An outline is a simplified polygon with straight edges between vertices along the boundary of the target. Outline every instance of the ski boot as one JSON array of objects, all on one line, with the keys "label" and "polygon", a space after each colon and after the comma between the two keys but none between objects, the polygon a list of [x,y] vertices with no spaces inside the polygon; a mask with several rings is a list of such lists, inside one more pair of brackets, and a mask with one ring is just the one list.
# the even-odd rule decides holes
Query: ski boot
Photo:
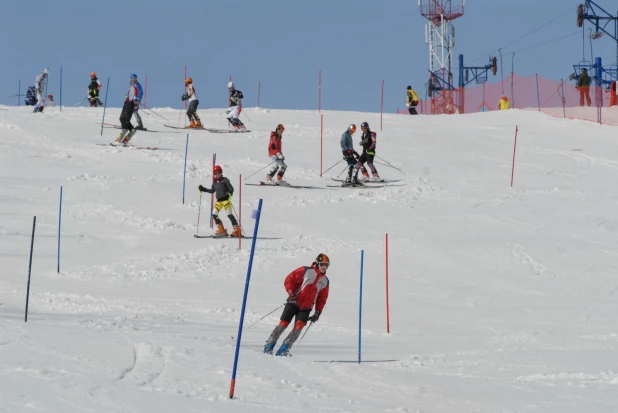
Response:
[{"label": "ski boot", "polygon": [[266,345],[264,347],[264,354],[272,355],[273,354],[273,350],[275,345],[275,343],[266,343]]},{"label": "ski boot", "polygon": [[188,124],[187,128],[195,128],[195,124],[194,120],[191,120],[189,126]]},{"label": "ski boot", "polygon": [[267,174],[265,178],[265,182],[273,182],[272,176],[269,174]]},{"label": "ski boot", "polygon": [[289,348],[287,344],[283,343],[279,349],[276,353],[276,356],[291,356]]},{"label": "ski boot", "polygon": [[373,173],[372,181],[381,181],[379,174],[376,172],[377,173]]},{"label": "ski boot", "polygon": [[131,139],[137,131],[137,129],[133,129],[122,139],[121,144],[124,146],[128,146],[128,144]]},{"label": "ski boot", "polygon": [[217,230],[215,234],[216,237],[227,237],[228,235],[227,231],[224,227],[222,223],[217,225]]},{"label": "ski boot", "polygon": [[139,124],[134,130],[140,130],[145,131],[147,130],[143,125]]},{"label": "ski boot", "polygon": [[239,225],[235,225],[232,233],[230,236],[231,237],[241,237],[242,235],[241,227]]},{"label": "ski boot", "polygon": [[195,123],[194,128],[199,129],[203,128],[203,124],[202,126],[201,121],[200,119],[197,119]]}]

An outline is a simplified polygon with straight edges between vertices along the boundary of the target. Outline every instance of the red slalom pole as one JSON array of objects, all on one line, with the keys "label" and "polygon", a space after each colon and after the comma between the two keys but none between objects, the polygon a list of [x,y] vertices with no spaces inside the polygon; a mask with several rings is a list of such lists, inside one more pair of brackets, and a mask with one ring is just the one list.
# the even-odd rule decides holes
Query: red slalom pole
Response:
[{"label": "red slalom pole", "polygon": [[[228,88],[228,96],[227,107],[225,108],[229,108],[231,105],[231,93]],[[229,80],[229,82],[232,82],[232,75],[230,75]],[[228,117],[228,126],[229,128],[231,124]]]},{"label": "red slalom pole", "polygon": [[513,186],[514,176],[514,169],[515,161],[516,149],[518,130],[518,126],[516,125],[515,135],[514,142],[514,147],[512,163],[512,167],[511,182],[510,186],[512,187]]},{"label": "red slalom pole", "polygon": [[322,76],[322,72],[320,68],[319,72],[318,89],[318,111],[321,112],[321,96],[322,80],[321,82]]},{"label": "red slalom pole", "polygon": [[261,87],[261,83],[262,82],[258,81],[258,97],[257,106],[259,110],[260,107],[260,97]]},{"label": "red slalom pole", "polygon": [[321,114],[320,117],[320,177],[322,177],[323,165],[323,114]]},{"label": "red slalom pole", "polygon": [[390,324],[389,301],[389,265],[388,242],[388,233],[385,233],[385,244],[386,278],[386,311],[387,333],[390,333]]},{"label": "red slalom pole", "polygon": [[242,233],[242,182],[242,174],[240,174],[239,177],[239,227],[241,228],[241,232],[239,235],[239,249],[241,249]]},{"label": "red slalom pole", "polygon": [[380,122],[380,131],[382,131],[383,117],[383,112],[384,94],[384,80],[382,80],[382,87],[381,98],[381,102],[380,109],[381,107]]},{"label": "red slalom pole", "polygon": [[145,81],[145,86],[143,102],[143,108],[146,109],[146,102],[148,86],[148,74],[146,74]]}]

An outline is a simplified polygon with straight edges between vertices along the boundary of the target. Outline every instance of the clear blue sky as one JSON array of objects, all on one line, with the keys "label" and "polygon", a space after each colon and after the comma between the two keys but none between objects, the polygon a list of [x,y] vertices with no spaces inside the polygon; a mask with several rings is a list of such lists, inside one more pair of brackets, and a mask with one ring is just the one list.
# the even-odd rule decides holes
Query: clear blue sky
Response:
[{"label": "clear blue sky", "polygon": [[[223,107],[227,100],[226,85],[230,75],[245,95],[245,106],[257,106],[257,81],[262,83],[261,107],[296,109],[316,109],[318,70],[323,70],[322,108],[336,110],[380,111],[381,80],[385,80],[385,113],[405,107],[405,88],[409,83],[423,96],[428,71],[428,49],[424,37],[424,19],[419,12],[417,0],[245,0],[225,1],[203,0],[112,0],[95,2],[82,0],[3,0],[0,16],[0,36],[2,43],[0,66],[0,103],[15,104],[8,96],[17,93],[18,80],[22,80],[22,93],[46,65],[51,67],[49,92],[59,99],[59,67],[63,67],[63,104],[72,106],[85,97],[91,71],[95,71],[103,81],[111,77],[108,106],[121,106],[131,73],[136,73],[144,86],[145,74],[149,76],[147,101],[149,107],[180,107],[185,64],[199,94],[201,108]],[[466,63],[479,58],[474,64],[483,65],[490,53],[502,47],[505,77],[510,71],[512,52],[516,51],[514,63],[516,74],[525,75],[536,74],[553,79],[567,78],[582,55],[582,31],[576,27],[575,7],[581,0],[467,0],[465,15],[455,21],[456,37],[455,55],[464,54]],[[616,63],[616,43],[606,36],[594,42],[594,55],[612,63]],[[565,12],[563,16],[510,46],[505,46]],[[597,0],[598,4],[611,11],[618,8],[614,0]],[[522,50],[569,34],[573,35],[558,41]],[[586,56],[590,56],[589,41],[586,36]],[[500,72],[490,82],[499,81]]]}]

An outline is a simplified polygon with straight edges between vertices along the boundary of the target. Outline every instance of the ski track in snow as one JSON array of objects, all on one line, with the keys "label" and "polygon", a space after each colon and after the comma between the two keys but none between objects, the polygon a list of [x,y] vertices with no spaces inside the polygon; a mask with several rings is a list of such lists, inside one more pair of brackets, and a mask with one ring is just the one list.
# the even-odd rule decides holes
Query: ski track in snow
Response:
[{"label": "ski track in snow", "polygon": [[[318,165],[319,117],[313,112],[247,108],[252,132],[233,136],[190,130],[185,199],[181,199],[186,134],[169,133],[160,117],[143,118],[148,127],[162,132],[135,134],[134,145],[160,148],[155,151],[95,145],[113,140],[117,132],[107,127],[100,137],[99,108],[50,108],[34,117],[28,108],[7,107],[0,115],[0,249],[4,258],[0,294],[0,411],[177,412],[433,412],[569,413],[617,411],[618,366],[612,357],[618,349],[615,236],[618,231],[614,171],[618,166],[614,128],[574,122],[523,111],[456,116],[409,117],[384,114],[384,131],[378,132],[378,155],[404,170],[406,175],[376,163],[382,178],[400,180],[380,188],[344,189],[326,187],[346,165],[342,162],[320,179]],[[238,174],[252,184],[264,179],[269,161],[266,150],[270,130],[280,122],[286,126],[283,143],[288,183],[318,188],[300,189],[242,186],[243,227],[247,235],[254,233],[251,212],[260,197],[264,200],[246,311],[234,401],[227,398],[251,243],[247,238],[239,251],[237,239],[195,239],[200,208],[200,234],[209,234],[210,195],[199,196],[196,186],[212,182],[212,152],[235,187],[234,206],[239,212]],[[281,309],[257,321],[286,301],[283,279],[293,269],[308,264],[320,252],[328,253],[333,263],[329,271],[332,292],[321,319],[293,349],[291,358],[262,355],[263,343],[278,322]],[[377,126],[380,114],[324,111],[324,168],[342,159],[338,140],[346,125],[366,121]],[[37,219],[28,324],[23,323],[24,291],[33,214]],[[365,250],[362,364],[357,361],[360,250]],[[384,233],[389,232],[391,334],[385,334]],[[56,272],[58,189],[64,187],[61,273]],[[199,110],[204,125],[226,128],[223,110]],[[520,126],[514,188],[509,187],[513,127]],[[153,109],[171,120],[179,115],[176,109]],[[120,109],[107,110],[113,124]],[[229,231],[229,219],[220,215]]]}]

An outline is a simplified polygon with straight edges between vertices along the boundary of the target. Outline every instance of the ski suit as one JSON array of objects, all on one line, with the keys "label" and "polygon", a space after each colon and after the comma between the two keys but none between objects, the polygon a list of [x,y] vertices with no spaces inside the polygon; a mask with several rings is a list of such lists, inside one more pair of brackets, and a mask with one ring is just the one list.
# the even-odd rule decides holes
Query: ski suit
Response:
[{"label": "ski suit", "polygon": [[412,115],[417,115],[416,107],[418,104],[419,100],[418,96],[414,90],[410,88],[406,91],[407,97],[407,101],[406,105],[409,107],[409,113]]},{"label": "ski suit", "polygon": [[354,167],[354,180],[357,180],[358,172],[359,168],[362,172],[363,176],[367,177],[369,176],[367,171],[363,164],[366,162],[373,174],[373,178],[379,180],[379,176],[377,171],[373,163],[374,158],[375,154],[376,144],[376,133],[368,129],[363,133],[360,144],[363,148],[363,152],[358,159],[358,161]]},{"label": "ski suit", "polygon": [[244,126],[242,122],[240,121],[239,117],[242,110],[242,100],[244,97],[240,90],[233,89],[230,94],[230,106],[228,109],[228,118],[230,122],[233,126],[238,127]]},{"label": "ski suit", "polygon": [[45,71],[36,77],[35,82],[35,86],[36,96],[37,102],[34,109],[34,112],[40,111],[42,112],[45,106],[46,101],[45,100],[45,92],[47,76],[47,72]]},{"label": "ski suit", "polygon": [[143,97],[143,90],[141,85],[137,80],[133,85],[136,87],[137,91],[137,97],[135,100],[135,105],[134,114],[136,118],[138,125],[137,124],[137,129],[144,129],[141,117],[139,114],[139,106],[141,101]]},{"label": "ski suit", "polygon": [[[130,83],[130,87],[128,92],[126,96],[122,111],[119,119],[121,124],[122,130],[117,139],[115,140],[118,142],[125,140],[128,142],[135,132],[135,129],[131,123],[131,118],[136,108],[139,104],[138,95],[139,97],[139,91],[136,84]],[[128,133],[128,135],[124,135]]]},{"label": "ski suit", "polygon": [[268,175],[267,180],[277,174],[277,180],[281,180],[286,171],[287,167],[286,163],[284,161],[284,157],[282,153],[282,135],[279,135],[276,131],[272,131],[270,135],[270,139],[268,149],[268,153],[271,158],[274,162],[273,166],[270,171]]},{"label": "ski suit", "polygon": [[285,278],[284,286],[289,296],[287,304],[285,306],[280,319],[280,323],[275,327],[267,341],[267,345],[272,349],[277,342],[279,337],[288,326],[295,316],[295,323],[293,329],[284,341],[283,346],[287,350],[291,349],[309,319],[309,314],[315,305],[315,310],[316,314],[320,314],[323,310],[328,298],[329,290],[329,281],[326,275],[319,270],[315,262],[309,267],[305,266],[298,268],[292,272]]},{"label": "ski suit", "polygon": [[36,91],[34,86],[30,86],[27,90],[25,102],[26,107],[27,106],[35,106],[37,103],[36,95]]},{"label": "ski suit", "polygon": [[353,147],[353,142],[352,135],[348,129],[341,135],[341,147],[344,158],[347,162],[348,166],[348,176],[347,181],[350,182],[352,175],[354,166],[357,162],[358,154]]},{"label": "ski suit", "polygon": [[91,78],[91,82],[88,87],[88,98],[90,105],[90,107],[103,106],[103,105],[99,98],[100,89],[102,85],[99,79],[95,76],[95,77]]},{"label": "ski suit", "polygon": [[224,209],[233,226],[237,226],[239,224],[233,214],[232,199],[234,189],[228,178],[222,176],[218,181],[214,181],[210,189],[199,185],[198,189],[202,192],[213,193],[215,194],[216,202],[214,205],[212,214],[214,220],[217,225],[223,225],[219,217],[219,212]]},{"label": "ski suit", "polygon": [[199,100],[194,87],[191,83],[187,87],[187,92],[188,92],[185,96],[189,102],[188,108],[186,113],[190,121],[194,123],[200,122],[201,123],[200,119],[197,114],[197,108],[199,104]]}]

